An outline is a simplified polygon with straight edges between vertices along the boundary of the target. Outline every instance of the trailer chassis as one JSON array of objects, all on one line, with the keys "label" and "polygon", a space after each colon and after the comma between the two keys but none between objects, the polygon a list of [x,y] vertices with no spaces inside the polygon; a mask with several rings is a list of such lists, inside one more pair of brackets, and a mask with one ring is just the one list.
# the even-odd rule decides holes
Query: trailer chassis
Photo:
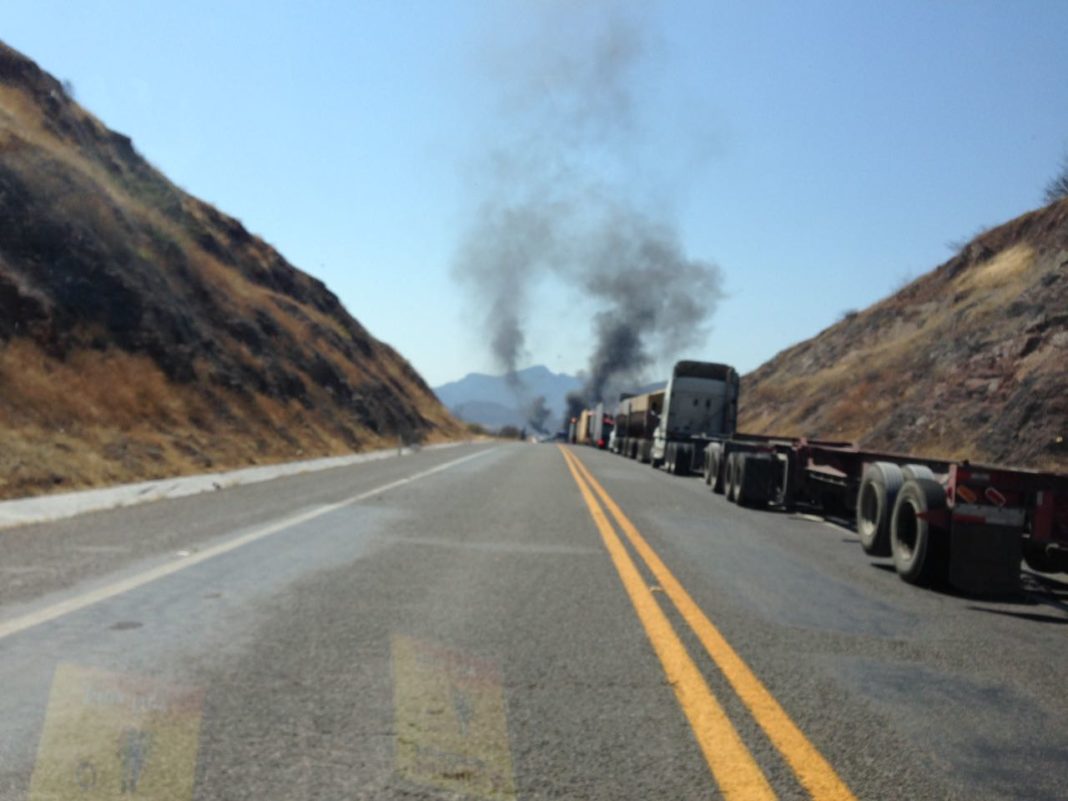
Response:
[{"label": "trailer chassis", "polygon": [[999,595],[1019,590],[1021,557],[1033,569],[1044,572],[1068,571],[1068,477],[1036,472],[859,449],[850,443],[741,434],[730,437],[700,437],[675,450],[692,470],[698,464],[710,488],[736,504],[757,508],[804,509],[853,520],[863,548],[871,556],[892,557],[896,571],[904,580],[918,585],[947,584],[970,594]]}]

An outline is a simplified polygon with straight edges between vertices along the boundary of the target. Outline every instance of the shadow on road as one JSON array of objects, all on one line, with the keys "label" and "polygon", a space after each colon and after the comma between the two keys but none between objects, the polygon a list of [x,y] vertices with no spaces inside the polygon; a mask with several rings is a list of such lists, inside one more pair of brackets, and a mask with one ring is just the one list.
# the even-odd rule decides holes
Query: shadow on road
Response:
[{"label": "shadow on road", "polygon": [[972,605],[968,609],[981,612],[1009,617],[1041,623],[1060,625],[1068,625],[1068,617],[1060,617],[1052,615],[987,608]]},{"label": "shadow on road", "polygon": [[[1020,588],[1016,592],[993,596],[978,595],[961,591],[945,583],[928,586],[926,590],[946,596],[974,601],[984,601],[1005,606],[1021,606],[1032,607],[1043,605],[1068,613],[1068,583],[1059,580],[1046,575],[1022,570]],[[1068,618],[975,606],[968,606],[973,610],[1018,617],[1037,622],[1068,624]],[[893,562],[869,562],[871,568],[890,573],[897,573]]]}]

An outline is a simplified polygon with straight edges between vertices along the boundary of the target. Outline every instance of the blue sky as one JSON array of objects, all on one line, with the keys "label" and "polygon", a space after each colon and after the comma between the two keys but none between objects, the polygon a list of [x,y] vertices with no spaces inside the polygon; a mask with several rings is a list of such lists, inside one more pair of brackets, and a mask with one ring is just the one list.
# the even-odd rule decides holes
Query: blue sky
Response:
[{"label": "blue sky", "polygon": [[[481,170],[516,118],[514,84],[560,41],[582,54],[583,30],[623,9],[641,31],[642,49],[628,84],[634,124],[614,161],[627,172],[617,184],[674,224],[688,256],[720,264],[726,289],[705,343],[677,356],[732,362],[744,371],[829,325],[848,309],[862,308],[951,256],[947,244],[1040,205],[1043,187],[1068,151],[1068,2],[671,2],[625,5],[567,0],[488,0],[405,2],[182,2],[1,0],[4,40],[74,87],[77,98],[183,188],[240,218],[299,267],[323,279],[371,332],[399,349],[433,385],[494,367],[477,324],[477,310],[449,272],[477,206]],[[574,373],[587,364],[592,307],[574,288],[542,284],[528,310],[527,361]]]}]

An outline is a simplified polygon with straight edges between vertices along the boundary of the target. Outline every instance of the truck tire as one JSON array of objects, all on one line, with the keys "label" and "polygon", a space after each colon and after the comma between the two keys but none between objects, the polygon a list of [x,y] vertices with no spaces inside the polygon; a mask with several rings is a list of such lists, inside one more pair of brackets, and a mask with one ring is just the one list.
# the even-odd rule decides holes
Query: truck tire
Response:
[{"label": "truck tire", "polygon": [[914,479],[918,479],[922,478],[934,481],[937,480],[930,468],[925,465],[915,464],[909,464],[901,468],[904,480]]},{"label": "truck tire", "polygon": [[722,448],[717,447],[712,449],[712,453],[709,459],[711,472],[709,482],[713,493],[720,494],[724,494],[724,477],[721,473],[725,473],[724,454]]},{"label": "truck tire", "polygon": [[703,461],[704,467],[702,472],[702,476],[706,484],[711,487],[716,479],[718,471],[718,449],[716,445],[710,444],[705,449],[703,455]]},{"label": "truck tire", "polygon": [[736,493],[738,505],[747,507],[758,508],[766,507],[771,498],[773,481],[774,477],[773,472],[777,462],[766,454],[744,454],[739,454],[740,471],[736,472]]},{"label": "truck tire", "polygon": [[885,462],[875,462],[868,466],[864,473],[858,493],[856,504],[856,528],[863,550],[869,555],[883,557],[891,555],[890,532],[891,517],[898,494],[904,482],[902,471],[896,464]]},{"label": "truck tire", "polygon": [[729,456],[727,465],[729,478],[726,491],[726,495],[729,502],[738,504],[740,484],[742,477],[742,453],[733,453]]},{"label": "truck tire", "polygon": [[944,580],[948,569],[949,543],[948,532],[937,528],[920,515],[924,513],[946,509],[945,489],[937,481],[922,478],[908,480],[898,493],[891,519],[891,543],[895,567],[900,577],[909,584],[928,585]]},{"label": "truck tire", "polygon": [[784,454],[778,453],[774,456],[776,476],[773,495],[771,502],[790,514],[795,510],[791,495],[790,468],[790,458]]},{"label": "truck tire", "polygon": [[723,486],[722,491],[725,498],[731,503],[733,494],[732,487],[733,480],[734,458],[735,454],[731,453],[726,455],[723,470]]},{"label": "truck tire", "polygon": [[749,460],[747,454],[739,453],[736,459],[733,490],[734,494],[733,500],[738,506],[745,507],[749,506],[751,502],[747,487],[746,470]]},{"label": "truck tire", "polygon": [[722,456],[722,449],[717,445],[710,445],[705,452],[705,481],[714,493],[719,479],[719,475]]},{"label": "truck tire", "polygon": [[1023,544],[1023,558],[1028,567],[1036,572],[1051,573],[1068,572],[1068,554],[1058,550],[1050,550],[1042,543],[1035,543],[1025,540]]},{"label": "truck tire", "polygon": [[684,443],[676,444],[673,453],[673,458],[671,468],[672,475],[680,476],[685,476],[689,474],[689,467],[690,453],[688,445]]}]

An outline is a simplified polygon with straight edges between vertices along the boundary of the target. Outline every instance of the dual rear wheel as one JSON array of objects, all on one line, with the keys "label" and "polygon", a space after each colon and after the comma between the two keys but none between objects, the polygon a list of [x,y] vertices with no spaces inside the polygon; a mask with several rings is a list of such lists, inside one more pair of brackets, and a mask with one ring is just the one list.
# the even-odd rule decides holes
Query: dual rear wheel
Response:
[{"label": "dual rear wheel", "polygon": [[866,468],[858,493],[856,505],[856,528],[863,550],[871,556],[893,557],[895,568],[903,580],[915,584],[929,584],[942,580],[948,571],[949,555],[949,532],[937,526],[939,513],[946,509],[945,491],[930,469],[923,465],[907,465],[903,467],[890,462],[874,462]]}]

